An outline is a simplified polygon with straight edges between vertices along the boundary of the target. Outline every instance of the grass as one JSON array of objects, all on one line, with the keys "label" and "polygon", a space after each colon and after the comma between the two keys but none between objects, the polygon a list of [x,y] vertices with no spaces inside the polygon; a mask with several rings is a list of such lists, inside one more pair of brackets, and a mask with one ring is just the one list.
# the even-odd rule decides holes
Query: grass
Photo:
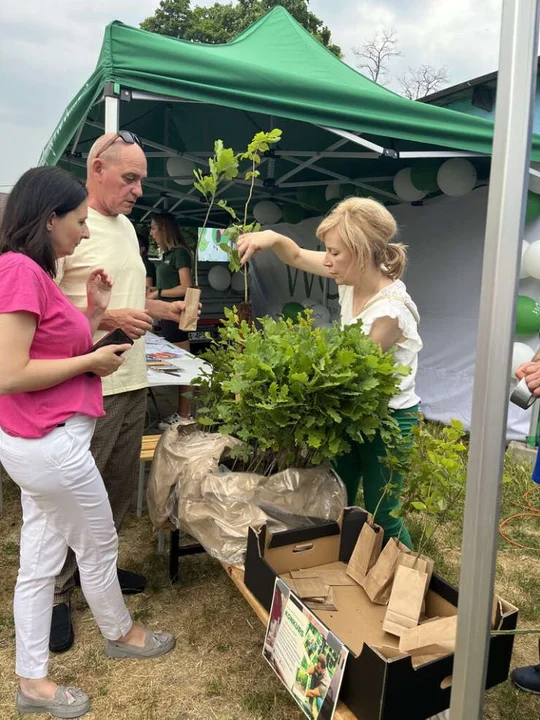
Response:
[{"label": "grass", "polygon": [[[172,587],[168,581],[167,557],[156,554],[156,539],[147,517],[140,520],[129,516],[121,535],[120,561],[123,566],[147,575],[148,589],[144,594],[125,598],[134,617],[152,628],[172,630],[177,636],[177,650],[156,661],[116,661],[105,658],[97,628],[81,594],[77,591],[73,601],[76,644],[68,653],[52,657],[50,671],[54,679],[83,687],[93,698],[93,710],[87,717],[91,720],[300,720],[304,718],[261,656],[264,629],[217,562],[203,554],[182,558],[180,582]],[[5,509],[0,519],[0,571],[3,581],[0,587],[0,720],[12,720],[20,717],[14,710],[13,698],[16,682],[14,671],[14,630],[12,610],[12,593],[18,567],[18,541],[20,518],[18,491],[12,482],[4,477]],[[540,580],[538,551],[518,549],[500,540],[496,583],[499,594],[520,608],[520,627],[539,627]],[[484,720],[537,720],[540,716],[540,699],[514,689],[508,682],[487,693]],[[461,529],[460,525],[446,525],[436,537],[427,551],[435,560],[437,572],[456,584],[459,576]],[[506,464],[507,482],[503,488],[502,518],[522,510],[524,492],[531,486],[529,468],[508,458]],[[513,666],[538,663],[538,641],[536,636],[516,637]],[[527,519],[510,527],[511,538],[540,548],[540,521]],[[410,528],[414,537],[418,530],[414,525]],[[535,496],[536,504],[540,504],[540,492]]]}]

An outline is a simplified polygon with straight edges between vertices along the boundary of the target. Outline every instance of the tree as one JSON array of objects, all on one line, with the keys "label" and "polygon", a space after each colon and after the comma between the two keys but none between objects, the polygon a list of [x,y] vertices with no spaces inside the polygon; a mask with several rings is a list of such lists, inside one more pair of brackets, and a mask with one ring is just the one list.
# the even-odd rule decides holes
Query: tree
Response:
[{"label": "tree", "polygon": [[236,3],[216,3],[209,7],[194,6],[192,10],[190,0],[161,0],[155,14],[141,23],[141,28],[151,32],[197,42],[210,43],[225,43],[231,40],[271,9],[279,5],[283,7],[318,40],[339,58],[342,50],[331,42],[331,32],[324,22],[308,9],[309,0],[240,0]]},{"label": "tree", "polygon": [[362,62],[357,65],[360,69],[366,69],[374,82],[378,82],[380,77],[387,74],[387,65],[389,60],[393,57],[398,57],[402,55],[397,49],[397,35],[395,29],[383,30],[365,43],[361,48],[353,48],[352,51]]},{"label": "tree", "polygon": [[[360,61],[357,65],[358,68],[366,70],[373,81],[383,84],[382,80],[388,73],[388,64],[393,57],[401,57],[402,53],[398,50],[398,38],[395,29],[384,29],[359,48],[353,48],[352,51]],[[410,99],[415,100],[435,91],[448,82],[448,69],[445,67],[435,68],[427,63],[415,68],[408,68],[406,73],[397,79],[400,88],[401,94]]]},{"label": "tree", "polygon": [[445,66],[436,69],[430,65],[424,64],[415,69],[408,68],[407,72],[397,80],[404,96],[412,100],[416,100],[436,91],[448,82],[448,70]]}]

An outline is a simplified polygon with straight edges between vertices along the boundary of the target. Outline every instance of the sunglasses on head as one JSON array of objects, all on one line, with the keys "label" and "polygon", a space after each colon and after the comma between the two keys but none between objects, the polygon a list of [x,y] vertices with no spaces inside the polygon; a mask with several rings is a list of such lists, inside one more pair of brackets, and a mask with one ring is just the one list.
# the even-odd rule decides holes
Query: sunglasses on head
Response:
[{"label": "sunglasses on head", "polygon": [[142,143],[139,137],[135,134],[129,131],[121,130],[112,137],[99,151],[96,155],[94,159],[98,158],[116,142],[116,140],[120,139],[127,144],[137,144],[142,150]]}]

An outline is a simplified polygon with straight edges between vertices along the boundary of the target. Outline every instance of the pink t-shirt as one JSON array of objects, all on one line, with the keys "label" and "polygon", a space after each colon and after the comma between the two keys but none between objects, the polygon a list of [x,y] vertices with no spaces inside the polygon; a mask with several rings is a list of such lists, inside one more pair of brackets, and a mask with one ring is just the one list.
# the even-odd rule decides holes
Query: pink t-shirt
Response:
[{"label": "pink t-shirt", "polygon": [[[31,359],[63,359],[83,355],[93,345],[88,318],[69,302],[50,277],[31,259],[20,253],[9,252],[0,255],[0,313],[27,312],[35,316],[37,323],[29,354]],[[75,413],[79,413],[94,418],[104,415],[100,377],[81,374],[49,389],[0,396],[0,426],[6,434],[26,438],[38,438],[44,436]]]}]

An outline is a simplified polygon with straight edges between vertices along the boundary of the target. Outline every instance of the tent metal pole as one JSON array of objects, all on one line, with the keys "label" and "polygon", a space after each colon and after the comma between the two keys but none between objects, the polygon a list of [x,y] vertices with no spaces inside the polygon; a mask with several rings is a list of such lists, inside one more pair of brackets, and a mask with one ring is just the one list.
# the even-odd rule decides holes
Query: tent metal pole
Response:
[{"label": "tent metal pole", "polygon": [[106,96],[105,99],[105,114],[104,133],[117,133],[120,126],[119,119],[120,101],[118,97]]},{"label": "tent metal pole", "polygon": [[482,720],[497,549],[498,524],[508,405],[507,380],[509,376],[518,272],[527,188],[535,79],[537,63],[538,7],[540,0],[503,0],[497,101],[482,277],[466,498],[463,531],[457,637],[450,711],[450,720]]}]

